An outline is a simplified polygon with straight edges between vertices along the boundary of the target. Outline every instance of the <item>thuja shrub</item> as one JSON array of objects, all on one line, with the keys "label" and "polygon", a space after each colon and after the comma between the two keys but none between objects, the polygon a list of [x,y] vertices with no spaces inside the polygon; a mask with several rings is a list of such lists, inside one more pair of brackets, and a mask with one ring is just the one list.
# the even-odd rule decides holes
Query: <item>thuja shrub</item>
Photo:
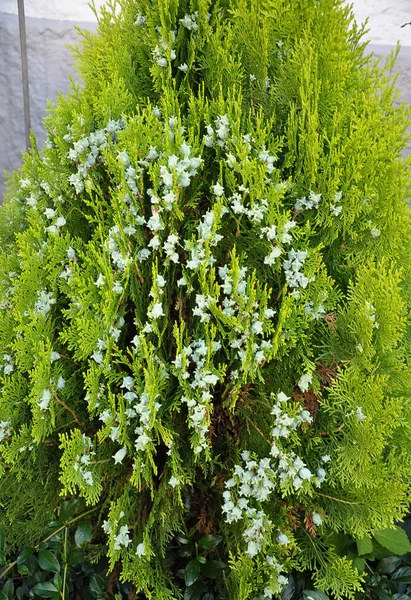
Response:
[{"label": "thuja shrub", "polygon": [[1,268],[0,524],[14,546],[38,543],[62,498],[76,497],[94,509],[92,538],[123,579],[155,600],[181,597],[181,587],[166,549],[200,541],[185,565],[185,581],[194,598],[207,550],[215,552],[219,597],[237,600],[267,599],[282,593],[290,570],[311,571],[315,587],[338,598],[351,598],[364,580],[355,564],[336,550],[339,533],[366,544],[375,533],[391,527],[407,513],[410,493],[410,334],[411,230],[407,196],[410,176],[401,157],[408,121],[407,110],[394,104],[396,93],[391,76],[366,57],[365,44],[348,8],[338,0],[308,0],[284,3],[280,0],[120,0],[102,9],[96,35],[84,32],[77,65],[85,84],[59,99],[46,119],[47,139],[41,152],[34,146],[13,178],[0,216]]}]

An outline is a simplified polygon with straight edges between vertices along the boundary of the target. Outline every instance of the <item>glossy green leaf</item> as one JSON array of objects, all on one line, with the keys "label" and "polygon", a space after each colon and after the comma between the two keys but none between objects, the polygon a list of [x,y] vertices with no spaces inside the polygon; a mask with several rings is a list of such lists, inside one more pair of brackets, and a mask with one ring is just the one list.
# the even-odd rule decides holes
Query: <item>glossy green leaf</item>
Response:
[{"label": "glossy green leaf", "polygon": [[2,591],[0,591],[0,600],[8,600],[8,596]]},{"label": "glossy green leaf", "polygon": [[187,586],[190,586],[197,581],[201,571],[201,565],[196,559],[192,559],[187,565],[184,572],[185,574],[185,582]]},{"label": "glossy green leaf", "polygon": [[202,594],[204,589],[201,583],[197,581],[197,582],[190,586],[186,587],[184,594],[184,600],[202,600]]},{"label": "glossy green leaf", "polygon": [[59,515],[59,520],[65,523],[71,520],[80,507],[82,503],[77,499],[69,500],[63,503],[60,508]]},{"label": "glossy green leaf", "polygon": [[2,588],[2,592],[6,595],[9,600],[12,600],[14,592],[14,586],[13,581],[12,579],[8,579]]},{"label": "glossy green leaf", "polygon": [[54,584],[50,582],[42,582],[37,584],[33,587],[33,591],[34,593],[42,598],[50,598],[54,596],[58,591]]},{"label": "glossy green leaf", "polygon": [[380,531],[376,531],[372,534],[376,540],[380,545],[399,556],[411,551],[411,545],[409,541],[408,537],[405,531],[399,527],[394,528],[396,529],[388,529]]},{"label": "glossy green leaf", "polygon": [[24,564],[17,565],[17,570],[19,574],[24,575],[28,575],[30,574],[30,570],[28,566],[29,565],[22,563]]},{"label": "glossy green leaf", "polygon": [[411,600],[410,596],[404,593],[397,593],[392,596],[392,600]]},{"label": "glossy green leaf", "polygon": [[358,555],[361,556],[368,554],[371,554],[373,550],[373,547],[371,538],[364,538],[356,540]]},{"label": "glossy green leaf", "polygon": [[102,577],[103,576],[97,574],[93,574],[90,579],[90,583],[89,586],[91,591],[98,595],[105,594],[106,586],[106,579]]},{"label": "glossy green leaf", "polygon": [[208,560],[202,567],[202,572],[204,576],[209,578],[216,579],[222,576],[222,571],[228,566],[223,562],[215,560]]},{"label": "glossy green leaf", "polygon": [[218,535],[210,534],[208,534],[204,536],[198,541],[198,546],[200,549],[209,550],[215,547],[222,541],[222,537]]},{"label": "glossy green leaf", "polygon": [[383,574],[390,574],[398,568],[401,563],[401,558],[397,556],[389,556],[380,560],[376,568],[376,572]]},{"label": "glossy green leaf", "polygon": [[63,583],[62,580],[61,575],[58,573],[56,573],[53,579],[53,582],[56,587],[59,591],[62,590]]},{"label": "glossy green leaf", "polygon": [[409,566],[403,566],[393,573],[391,577],[392,581],[399,583],[411,583],[411,567]]},{"label": "glossy green leaf", "polygon": [[366,563],[365,559],[359,557],[356,557],[352,560],[353,568],[354,566],[361,575],[363,573],[365,569]]},{"label": "glossy green leaf", "polygon": [[76,530],[75,535],[75,542],[77,547],[81,546],[85,543],[91,541],[91,537],[92,525],[90,520],[85,520],[79,524]]},{"label": "glossy green leaf", "polygon": [[308,590],[304,590],[303,592],[303,596],[304,600],[329,600],[329,597],[323,592],[319,590],[313,591]]},{"label": "glossy green leaf", "polygon": [[38,557],[38,561],[41,568],[46,571],[50,571],[56,573],[60,571],[60,565],[56,557],[53,553],[48,550],[44,549],[39,552]]},{"label": "glossy green leaf", "polygon": [[35,548],[26,548],[20,552],[16,559],[17,565],[21,565],[29,559],[33,554],[35,550],[33,549]]},{"label": "glossy green leaf", "polygon": [[373,593],[379,598],[382,600],[390,600],[392,599],[391,595],[387,592],[387,590],[380,586],[374,589],[373,588]]}]

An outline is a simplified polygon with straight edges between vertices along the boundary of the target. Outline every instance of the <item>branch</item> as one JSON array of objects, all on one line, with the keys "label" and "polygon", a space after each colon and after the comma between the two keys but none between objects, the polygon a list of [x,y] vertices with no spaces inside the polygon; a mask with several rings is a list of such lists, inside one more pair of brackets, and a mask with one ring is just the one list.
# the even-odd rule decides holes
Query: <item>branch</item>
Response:
[{"label": "branch", "polygon": [[74,411],[62,400],[53,392],[53,396],[57,403],[67,410],[73,417],[76,423],[83,429],[87,430],[86,426],[85,425],[78,417]]}]

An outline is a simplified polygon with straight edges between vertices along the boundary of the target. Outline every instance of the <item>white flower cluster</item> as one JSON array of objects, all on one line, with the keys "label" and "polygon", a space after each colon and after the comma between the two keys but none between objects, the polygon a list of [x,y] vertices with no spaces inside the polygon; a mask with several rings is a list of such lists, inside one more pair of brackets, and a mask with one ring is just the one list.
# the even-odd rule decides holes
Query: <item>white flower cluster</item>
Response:
[{"label": "white flower cluster", "polygon": [[0,365],[0,369],[2,369],[4,374],[4,375],[8,375],[12,373],[14,370],[14,363],[12,358],[11,355],[7,354],[3,354],[3,364]]},{"label": "white flower cluster", "polygon": [[[270,496],[275,487],[275,472],[271,466],[270,458],[259,459],[261,461],[251,460],[249,451],[243,451],[241,456],[245,463],[245,469],[240,465],[235,465],[232,478],[226,481],[225,487],[226,489],[223,494],[224,502],[222,511],[226,516],[225,521],[229,523],[240,520],[247,516],[250,509],[249,504],[251,499],[255,499],[261,502],[266,501]],[[237,498],[235,502],[235,497],[231,491],[234,487]]]},{"label": "white flower cluster", "polygon": [[[155,62],[161,67],[165,68],[168,64],[168,59],[167,52],[170,47],[169,43],[165,42],[160,35],[159,44],[152,51],[152,55]],[[176,54],[175,50],[171,48],[169,55],[170,61],[172,61],[176,58]],[[173,30],[171,33],[171,38],[173,44],[175,40],[175,36],[176,32]]]},{"label": "white flower cluster", "polygon": [[123,525],[122,527],[121,525],[119,532],[114,538],[114,550],[119,550],[123,547],[128,547],[129,545],[132,541],[129,535],[129,529],[127,525]]},{"label": "white flower cluster", "polygon": [[[206,243],[210,247],[216,246],[223,238],[223,236],[217,233],[215,224],[217,221],[216,215],[213,211],[209,211],[203,215],[202,222],[197,226],[198,238],[199,239],[185,240],[184,247],[186,251],[190,253],[190,257],[187,261],[186,267],[190,270],[197,270],[203,263],[207,268],[211,266],[217,261],[210,252],[207,258]],[[221,211],[221,215],[226,214],[227,210],[224,207]]]},{"label": "white flower cluster", "polygon": [[291,398],[287,396],[281,391],[277,396],[277,403],[272,409],[271,414],[275,416],[274,427],[272,431],[272,436],[274,440],[281,437],[288,438],[292,431],[296,431],[297,427],[305,423],[312,423],[312,418],[308,410],[304,410],[302,406],[298,406],[298,412],[295,416],[290,416],[283,407],[287,408],[286,403]]},{"label": "white flower cluster", "polygon": [[[275,241],[285,244],[290,244],[292,241],[292,235],[288,232],[296,226],[296,221],[287,221],[282,228],[281,231],[277,231],[277,226],[274,224],[261,229],[260,237],[265,237],[271,243]],[[271,266],[275,264],[276,260],[282,253],[281,247],[277,245],[273,245],[270,254],[267,255],[264,260],[264,264]]]},{"label": "white flower cluster", "polygon": [[[239,270],[236,288],[234,289],[233,277],[228,266],[228,264],[218,268],[218,273],[223,283],[221,288],[225,297],[222,299],[223,313],[229,316],[240,316],[241,320],[247,323],[249,315],[248,310],[241,308],[240,304],[244,305],[248,301],[247,290],[247,282],[246,278],[247,268],[242,266]],[[258,304],[254,306],[255,311],[252,315],[253,323],[252,321],[251,328],[245,325],[242,331],[237,328],[234,329],[234,334],[230,342],[230,347],[237,351],[237,356],[239,360],[243,362],[246,356],[247,352],[246,348],[251,335],[264,337],[264,327],[265,321],[272,319],[275,315],[275,311],[271,309],[266,309],[263,315],[260,313]],[[260,365],[265,360],[267,352],[271,350],[273,343],[269,340],[254,338],[253,345],[254,360]]]},{"label": "white flower cluster", "polygon": [[43,314],[45,317],[50,311],[52,305],[56,303],[56,299],[53,296],[52,292],[43,291],[43,290],[41,291],[37,291],[38,298],[34,306],[34,312],[37,314]]},{"label": "white flower cluster", "polygon": [[296,250],[292,248],[292,249],[288,251],[288,258],[283,262],[283,266],[287,282],[290,287],[295,288],[301,287],[305,289],[310,281],[303,273],[300,269],[303,267],[309,251]]},{"label": "white flower cluster", "polygon": [[163,245],[163,249],[166,255],[167,259],[172,262],[179,263],[179,256],[176,250],[176,247],[179,242],[179,237],[175,234],[170,234],[167,238]]},{"label": "white flower cluster", "polygon": [[229,120],[226,114],[218,117],[214,121],[214,128],[211,124],[206,126],[207,133],[204,137],[204,142],[207,147],[212,147],[215,143],[220,147],[225,147],[227,142],[228,135],[230,131],[230,127]]},{"label": "white flower cluster", "polygon": [[105,340],[101,339],[98,339],[97,344],[97,349],[93,351],[93,353],[91,357],[96,363],[101,365],[103,363],[104,359],[103,351],[105,350],[107,344]]},{"label": "white flower cluster", "polygon": [[0,445],[5,439],[6,441],[11,434],[12,431],[11,422],[9,418],[7,421],[1,421],[0,424]]},{"label": "white flower cluster", "polygon": [[264,145],[263,148],[259,153],[257,158],[262,162],[266,163],[267,167],[267,171],[269,175],[273,173],[274,169],[274,164],[278,159],[276,156],[270,155],[268,151]]},{"label": "white flower cluster", "polygon": [[83,454],[77,456],[73,467],[75,471],[80,473],[84,481],[87,485],[92,486],[94,482],[92,472],[88,468],[89,464],[90,466],[91,458],[95,455],[95,451],[91,449],[93,446],[91,438],[87,436],[83,433],[82,437],[83,441]]},{"label": "white flower cluster", "polygon": [[[88,136],[83,136],[73,144],[73,148],[68,151],[68,158],[72,161],[77,163],[77,172],[70,175],[69,182],[75,189],[77,193],[81,193],[84,189],[84,182],[90,169],[95,166],[98,159],[101,160],[101,150],[108,145],[109,140],[117,141],[117,132],[125,128],[125,123],[121,117],[118,121],[112,120],[108,121],[105,128],[93,132]],[[65,141],[71,142],[71,137],[68,133]]]},{"label": "white flower cluster", "polygon": [[[131,256],[122,254],[119,247],[120,231],[118,226],[114,224],[114,226],[110,228],[108,240],[105,241],[106,246],[110,252],[111,258],[114,265],[118,271],[125,271],[131,261]],[[104,282],[102,280],[102,285]]]},{"label": "white flower cluster", "polygon": [[[177,371],[179,376],[183,381],[189,383],[185,387],[185,394],[180,400],[187,404],[188,409],[189,427],[194,430],[197,435],[197,445],[194,450],[198,454],[204,449],[208,447],[208,443],[206,437],[209,425],[209,421],[210,405],[213,397],[210,390],[219,382],[219,376],[211,372],[206,363],[209,352],[207,345],[204,339],[199,339],[184,347],[181,354],[177,354],[173,363]],[[221,343],[216,340],[213,344],[213,353],[217,352],[221,347]]]},{"label": "white flower cluster", "polygon": [[335,193],[334,198],[335,204],[330,204],[330,209],[331,213],[335,216],[339,216],[342,212],[342,208],[343,208],[341,204],[339,204],[341,200],[342,196],[342,191]]},{"label": "white flower cluster", "polygon": [[318,209],[319,203],[321,199],[321,194],[317,194],[311,190],[307,199],[305,196],[297,200],[294,206],[295,210],[299,211],[313,209],[313,208]]},{"label": "white flower cluster", "polygon": [[168,156],[167,163],[160,166],[160,175],[163,186],[162,195],[163,206],[169,211],[172,210],[176,197],[172,190],[174,185],[184,188],[189,186],[191,182],[191,178],[197,174],[204,161],[200,156],[191,156],[191,147],[184,141],[180,147],[180,158],[175,154]]},{"label": "white flower cluster", "polygon": [[284,570],[284,566],[278,562],[276,558],[272,556],[266,556],[266,560],[267,564],[272,568],[272,572],[269,583],[264,587],[264,600],[271,600],[274,595],[276,596],[280,594],[283,589],[287,586],[288,582],[288,577],[281,574]]},{"label": "white flower cluster", "polygon": [[193,12],[195,13],[190,14],[186,14],[183,19],[180,19],[180,21],[185,28],[190,31],[197,31],[198,29],[197,19],[198,17],[198,11]]},{"label": "white flower cluster", "polygon": [[44,212],[47,219],[52,220],[54,219],[54,222],[49,226],[44,229],[52,234],[59,234],[60,230],[66,223],[66,219],[61,215],[56,215],[56,211],[51,208],[46,208]]},{"label": "white flower cluster", "polygon": [[[128,525],[122,525],[119,529],[117,534],[113,537],[114,544],[113,546],[114,550],[119,550],[123,547],[127,548],[131,544],[130,531]],[[112,534],[113,530],[117,529],[118,522],[117,521],[113,524],[106,520],[102,524],[103,531],[108,535]],[[122,510],[119,515],[119,521],[124,517],[124,513]]]},{"label": "white flower cluster", "polygon": [[[267,198],[263,198],[258,201],[254,201],[252,205],[248,209],[244,204],[245,198],[238,193],[236,193],[229,199],[232,200],[231,207],[235,214],[244,214],[255,224],[260,224],[263,220],[266,213],[268,209],[268,202]],[[245,194],[249,193],[249,189],[241,185],[238,189]]]},{"label": "white flower cluster", "polygon": [[[149,435],[153,418],[161,407],[160,403],[156,401],[154,403],[150,401],[149,393],[145,390],[139,395],[134,391],[135,387],[134,377],[129,376],[124,377],[120,387],[126,390],[123,394],[127,407],[125,410],[126,424],[130,425],[132,421],[137,419],[138,423],[133,432],[137,435],[135,442],[135,448],[137,452],[144,451],[152,439]],[[116,462],[121,462],[126,454],[126,450],[121,448],[114,456]],[[112,427],[110,436],[114,442],[118,440],[119,427]],[[107,420],[114,417],[117,421],[117,417],[106,411],[106,415],[100,415],[100,419]]]},{"label": "white flower cluster", "polygon": [[[161,193],[159,198],[151,188],[147,192],[150,198],[152,215],[147,222],[143,217],[136,215],[135,220],[138,225],[146,225],[153,236],[150,240],[147,248],[142,248],[137,255],[139,261],[143,262],[148,259],[153,251],[157,250],[161,247],[160,232],[166,229],[161,214],[164,210],[172,211],[177,198],[174,187],[184,188],[190,185],[192,177],[196,176],[204,160],[198,156],[191,156],[191,147],[184,141],[180,147],[180,157],[174,154],[166,157],[157,153],[156,149],[151,147],[151,159],[162,158],[167,162],[159,165],[161,186]],[[170,234],[162,246],[168,259],[178,264],[179,260],[175,247],[179,240],[177,234]],[[174,138],[174,128],[177,121],[175,117],[169,117],[169,132]],[[124,231],[130,234],[130,228],[128,227]]]},{"label": "white flower cluster", "polygon": [[[223,495],[224,501],[222,509],[227,523],[244,520],[247,527],[243,533],[244,539],[247,544],[247,555],[253,556],[259,553],[262,548],[265,534],[273,525],[262,509],[258,511],[250,504],[256,501],[260,504],[269,500],[276,488],[280,487],[284,493],[291,493],[288,486],[292,485],[291,494],[303,488],[305,482],[319,488],[327,476],[325,470],[320,466],[314,475],[302,459],[292,451],[288,453],[280,449],[277,444],[282,444],[282,440],[286,440],[293,431],[307,423],[311,423],[312,419],[308,411],[301,406],[290,406],[292,415],[288,412],[286,404],[291,399],[282,392],[277,394],[277,402],[272,409],[272,413],[275,417],[272,438],[271,457],[266,457],[258,460],[251,458],[249,451],[242,451],[241,456],[245,466],[235,465],[232,477],[226,481]],[[290,541],[285,533],[279,533],[277,540],[278,545],[287,545]],[[330,456],[323,456],[321,464],[330,460]],[[321,518],[318,514],[317,522],[320,524]]]}]

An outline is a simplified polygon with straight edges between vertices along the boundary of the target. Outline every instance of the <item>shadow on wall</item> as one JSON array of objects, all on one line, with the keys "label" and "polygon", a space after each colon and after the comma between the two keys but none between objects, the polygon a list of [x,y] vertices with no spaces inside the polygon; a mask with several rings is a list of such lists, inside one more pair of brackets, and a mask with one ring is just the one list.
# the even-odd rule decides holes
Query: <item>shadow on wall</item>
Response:
[{"label": "shadow on wall", "polygon": [[[41,146],[45,136],[42,123],[48,99],[54,100],[59,89],[63,94],[69,90],[68,74],[75,75],[72,68],[73,58],[65,44],[76,44],[78,39],[73,22],[27,17],[26,22],[30,89],[31,125]],[[15,170],[21,162],[21,150],[25,148],[24,117],[18,20],[17,15],[0,13],[0,191],[0,202],[3,197],[5,189],[3,172]],[[402,95],[400,100],[411,104],[411,45],[401,49],[397,62],[396,69],[399,73],[398,82]],[[369,49],[377,56],[386,57],[394,47],[370,45]],[[81,23],[81,27],[94,31],[97,25],[90,23]],[[411,143],[405,152],[406,156],[411,153]]]}]

